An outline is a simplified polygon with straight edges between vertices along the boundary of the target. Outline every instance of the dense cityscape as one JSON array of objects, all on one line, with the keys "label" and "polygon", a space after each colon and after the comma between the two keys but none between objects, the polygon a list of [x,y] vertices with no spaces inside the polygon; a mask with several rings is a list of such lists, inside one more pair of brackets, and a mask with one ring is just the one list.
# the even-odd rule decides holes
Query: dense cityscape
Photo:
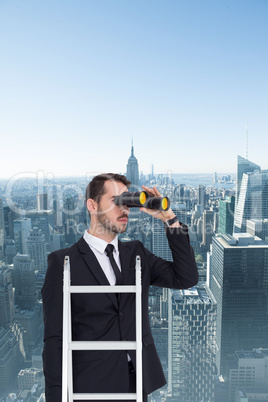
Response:
[{"label": "dense cityscape", "polygon": [[[194,251],[199,272],[199,282],[196,287],[186,290],[173,290],[151,287],[149,298],[151,329],[166,377],[167,385],[150,396],[150,402],[246,402],[268,400],[268,238],[268,172],[246,158],[238,156],[236,174],[190,175],[181,175],[173,173],[155,174],[153,164],[149,175],[139,171],[139,164],[132,145],[131,154],[127,162],[126,171],[122,171],[132,183],[132,188],[140,189],[141,185],[156,186],[162,194],[171,198],[171,207],[181,222],[188,224],[190,241]],[[20,175],[12,180],[0,183],[0,402],[17,401],[45,401],[44,380],[42,369],[43,323],[41,291],[47,267],[47,257],[49,253],[74,244],[89,226],[90,219],[85,207],[85,189],[90,177],[76,178],[53,178],[36,174],[36,178]],[[153,253],[167,260],[172,259],[162,223],[134,208],[130,212],[129,223],[126,232],[119,235],[121,241],[139,240]]]}]

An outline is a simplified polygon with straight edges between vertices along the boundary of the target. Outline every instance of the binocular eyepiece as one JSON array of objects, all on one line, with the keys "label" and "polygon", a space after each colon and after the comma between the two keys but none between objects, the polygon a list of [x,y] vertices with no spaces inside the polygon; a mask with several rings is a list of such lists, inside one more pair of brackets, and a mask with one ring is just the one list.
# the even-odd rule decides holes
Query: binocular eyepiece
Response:
[{"label": "binocular eyepiece", "polygon": [[168,197],[158,197],[150,196],[145,190],[140,192],[124,192],[118,196],[115,197],[114,202],[116,205],[120,206],[124,205],[128,207],[144,207],[149,209],[153,209],[165,211],[169,209],[170,205],[170,201]]}]

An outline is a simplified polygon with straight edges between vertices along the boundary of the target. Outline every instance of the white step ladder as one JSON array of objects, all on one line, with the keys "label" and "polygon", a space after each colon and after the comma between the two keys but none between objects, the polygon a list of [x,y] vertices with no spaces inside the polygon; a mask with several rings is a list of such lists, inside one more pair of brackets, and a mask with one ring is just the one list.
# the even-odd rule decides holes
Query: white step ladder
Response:
[{"label": "white step ladder", "polygon": [[[143,394],[142,389],[142,300],[141,296],[142,292],[141,279],[141,261],[140,256],[136,256],[136,285],[104,286],[71,286],[70,279],[70,261],[69,256],[65,256],[64,263],[63,292],[63,330],[62,365],[62,402],[72,402],[76,400],[135,400],[138,402],[142,402],[142,398]],[[136,293],[136,341],[72,341],[71,316],[71,293]],[[73,393],[72,352],[73,350],[136,350],[136,393]]]}]

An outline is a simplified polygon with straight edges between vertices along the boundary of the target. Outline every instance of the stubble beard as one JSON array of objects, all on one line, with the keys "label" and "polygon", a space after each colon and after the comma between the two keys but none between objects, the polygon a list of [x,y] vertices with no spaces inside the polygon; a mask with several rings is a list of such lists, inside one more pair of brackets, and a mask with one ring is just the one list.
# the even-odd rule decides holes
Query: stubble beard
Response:
[{"label": "stubble beard", "polygon": [[[108,231],[114,234],[124,233],[126,230],[127,224],[125,224],[121,226],[118,225],[118,226],[113,222],[111,222],[111,221],[104,212],[103,213],[100,207],[98,211],[97,218],[98,222],[104,230],[104,231]],[[122,215],[119,219],[124,216],[124,217],[127,215]]]}]

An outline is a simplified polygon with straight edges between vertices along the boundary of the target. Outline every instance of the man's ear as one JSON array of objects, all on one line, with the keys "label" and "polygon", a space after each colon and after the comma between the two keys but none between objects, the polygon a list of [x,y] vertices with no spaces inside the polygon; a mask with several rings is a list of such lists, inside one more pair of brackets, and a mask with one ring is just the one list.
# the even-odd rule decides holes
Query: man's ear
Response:
[{"label": "man's ear", "polygon": [[91,214],[95,214],[98,210],[97,206],[98,206],[97,202],[94,200],[90,198],[87,201],[87,208],[88,210]]}]

